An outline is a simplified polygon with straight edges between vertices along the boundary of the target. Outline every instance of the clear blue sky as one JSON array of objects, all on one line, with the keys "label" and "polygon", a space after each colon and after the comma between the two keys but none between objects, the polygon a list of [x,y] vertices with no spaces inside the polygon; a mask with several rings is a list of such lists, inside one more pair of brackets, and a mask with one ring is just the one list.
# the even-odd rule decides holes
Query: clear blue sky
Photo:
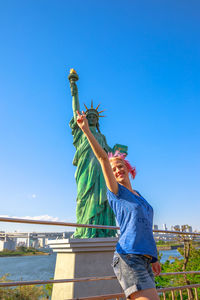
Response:
[{"label": "clear blue sky", "polygon": [[[0,16],[0,33],[1,37],[0,60],[0,140],[0,196],[1,204],[0,215],[9,216],[64,220],[75,222],[76,194],[76,186],[74,177],[75,167],[71,165],[74,153],[71,132],[68,124],[72,116],[71,97],[67,76],[70,68],[75,68],[80,77],[78,84],[81,108],[84,102],[89,105],[92,98],[96,105],[101,101],[101,108],[106,110],[106,118],[101,119],[101,130],[105,135],[110,146],[119,143],[129,146],[129,160],[136,166],[138,173],[133,185],[154,207],[155,216],[154,223],[160,225],[190,224],[195,229],[200,230],[200,157],[200,99],[200,5],[199,1],[162,1],[124,0],[96,1],[80,0],[72,1],[30,0],[28,1],[5,1],[1,3]],[[65,230],[58,227],[54,228],[0,223],[2,230]]]}]

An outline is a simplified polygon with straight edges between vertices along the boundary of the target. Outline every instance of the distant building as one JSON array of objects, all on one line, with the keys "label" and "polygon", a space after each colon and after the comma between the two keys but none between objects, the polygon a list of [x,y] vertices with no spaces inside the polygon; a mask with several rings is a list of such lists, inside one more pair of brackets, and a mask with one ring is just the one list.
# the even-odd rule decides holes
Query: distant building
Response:
[{"label": "distant building", "polygon": [[5,241],[0,241],[0,251],[7,250],[13,250],[11,251],[15,250],[16,246],[16,242],[12,240],[9,240]]},{"label": "distant building", "polygon": [[153,225],[153,230],[158,230],[158,225]]},{"label": "distant building", "polygon": [[165,230],[166,232],[167,228],[166,224],[163,224],[163,230]]},{"label": "distant building", "polygon": [[32,246],[31,244],[32,247],[37,249],[40,248],[40,243],[39,239],[36,239],[32,241]]},{"label": "distant building", "polygon": [[[158,232],[154,232],[154,238],[156,242],[159,241],[163,241],[168,242],[173,241],[177,241],[177,234],[175,233],[168,233]],[[185,228],[184,232],[191,233],[193,232],[192,226],[188,226],[188,227],[184,225],[175,225],[171,226],[171,231],[183,231],[184,227]],[[166,224],[163,224],[163,230],[167,231],[168,230]],[[158,225],[154,225],[153,228],[154,230],[158,230]],[[200,240],[200,237],[195,237],[196,242]],[[187,236],[194,239],[194,237],[191,236],[193,235],[189,235]]]},{"label": "distant building", "polygon": [[175,226],[171,226],[171,231],[180,231],[180,225],[173,225]]},{"label": "distant building", "polygon": [[20,246],[26,247],[26,241],[21,241],[17,242],[17,246],[16,244],[17,247],[22,247]]}]

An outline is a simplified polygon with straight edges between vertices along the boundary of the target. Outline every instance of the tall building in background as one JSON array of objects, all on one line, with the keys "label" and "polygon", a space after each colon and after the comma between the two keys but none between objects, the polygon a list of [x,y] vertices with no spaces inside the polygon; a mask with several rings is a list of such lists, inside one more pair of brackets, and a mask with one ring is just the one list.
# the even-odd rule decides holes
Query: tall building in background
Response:
[{"label": "tall building in background", "polygon": [[163,224],[163,230],[167,230],[167,228],[166,224]]},{"label": "tall building in background", "polygon": [[192,233],[193,231],[192,230],[192,226],[189,226],[186,231],[187,232]]},{"label": "tall building in background", "polygon": [[173,225],[175,226],[171,226],[171,230],[174,231],[180,231],[180,225]]}]

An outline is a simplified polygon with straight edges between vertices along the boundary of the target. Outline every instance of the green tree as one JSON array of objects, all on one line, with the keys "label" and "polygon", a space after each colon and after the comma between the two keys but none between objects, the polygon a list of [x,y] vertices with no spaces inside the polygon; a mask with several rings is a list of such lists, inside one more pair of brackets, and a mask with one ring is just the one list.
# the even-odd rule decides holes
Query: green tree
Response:
[{"label": "green tree", "polygon": [[[180,234],[177,238],[180,242],[184,243],[184,248],[178,248],[179,253],[183,256],[183,259],[179,259],[176,257],[170,257],[170,259],[174,259],[173,263],[168,260],[162,265],[162,273],[178,272],[193,271],[200,271],[200,250],[195,247],[191,238],[188,234]],[[183,274],[185,275],[167,276],[160,276],[156,277],[156,283],[157,287],[177,286],[194,284],[200,282],[200,275],[194,275],[196,274],[189,275]],[[194,299],[194,295],[192,289],[190,289],[190,299]],[[187,295],[187,291],[183,291],[183,299],[188,299]],[[182,231],[185,231],[188,225],[183,225],[181,228]],[[175,228],[176,231],[180,230],[179,228]],[[198,289],[198,294],[200,297],[200,292]],[[171,299],[169,294],[167,299]],[[180,299],[178,295],[176,299]]]}]

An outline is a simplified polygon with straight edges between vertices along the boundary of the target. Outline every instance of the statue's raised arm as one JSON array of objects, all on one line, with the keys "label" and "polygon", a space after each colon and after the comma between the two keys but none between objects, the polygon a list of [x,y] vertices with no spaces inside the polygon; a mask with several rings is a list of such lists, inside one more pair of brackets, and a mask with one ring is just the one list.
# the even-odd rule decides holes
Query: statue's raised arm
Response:
[{"label": "statue's raised arm", "polygon": [[78,93],[78,89],[76,84],[76,80],[77,82],[79,78],[78,75],[74,69],[71,69],[68,78],[70,82],[71,93],[72,97],[72,105],[74,120],[76,122],[77,115],[76,112],[77,110],[80,111],[80,107]]}]

